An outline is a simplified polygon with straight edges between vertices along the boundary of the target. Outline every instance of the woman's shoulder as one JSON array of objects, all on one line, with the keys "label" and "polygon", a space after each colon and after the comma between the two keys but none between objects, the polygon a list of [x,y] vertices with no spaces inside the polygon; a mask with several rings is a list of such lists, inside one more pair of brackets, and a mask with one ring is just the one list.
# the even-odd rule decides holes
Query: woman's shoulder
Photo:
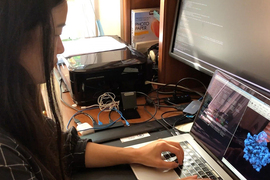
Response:
[{"label": "woman's shoulder", "polygon": [[38,166],[36,166],[33,160],[31,153],[28,152],[27,149],[20,145],[18,141],[0,129],[0,172],[1,176],[2,174],[9,179],[8,177],[15,179],[23,179],[21,178],[30,179],[35,179],[35,178],[40,170]]},{"label": "woman's shoulder", "polygon": [[[31,156],[27,151],[27,150],[20,145],[18,141],[0,129],[0,161],[1,165],[3,162],[1,161],[7,161],[12,158],[15,159],[21,159],[18,161],[28,161],[28,160]],[[18,158],[15,158],[16,157]]]},{"label": "woman's shoulder", "polygon": [[19,146],[19,144],[16,140],[3,130],[0,127],[0,149],[3,151],[17,151]]}]

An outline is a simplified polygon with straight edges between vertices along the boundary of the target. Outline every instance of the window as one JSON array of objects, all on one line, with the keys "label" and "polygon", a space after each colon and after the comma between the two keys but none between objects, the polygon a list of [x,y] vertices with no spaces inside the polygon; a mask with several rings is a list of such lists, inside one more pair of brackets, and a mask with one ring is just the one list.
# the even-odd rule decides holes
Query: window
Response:
[{"label": "window", "polygon": [[63,30],[61,37],[62,41],[87,37],[99,36],[100,34],[97,25],[97,20],[101,23],[104,35],[117,35],[121,37],[121,26],[122,16],[121,18],[122,11],[121,6],[122,8],[122,0],[67,0],[68,4],[68,13],[67,18],[66,25]]},{"label": "window", "polygon": [[68,6],[68,12],[67,16],[66,25],[63,29],[63,31],[61,37],[62,40],[76,39],[80,38],[96,36],[97,35],[96,30],[96,21],[94,9],[95,9],[94,2],[94,0],[67,0]]}]

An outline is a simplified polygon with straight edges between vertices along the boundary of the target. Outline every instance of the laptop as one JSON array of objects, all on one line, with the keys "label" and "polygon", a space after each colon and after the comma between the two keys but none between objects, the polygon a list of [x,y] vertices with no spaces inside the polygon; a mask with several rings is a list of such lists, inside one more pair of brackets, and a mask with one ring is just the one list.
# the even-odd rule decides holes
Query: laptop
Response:
[{"label": "laptop", "polygon": [[[237,80],[218,70],[214,74],[212,78],[199,110],[189,133],[171,137],[164,139],[179,142],[185,152],[183,165],[175,169],[165,171],[160,169],[148,167],[137,164],[132,164],[131,167],[138,180],[148,180],[152,179],[159,180],[173,180],[195,174],[200,178],[208,177],[212,179],[221,179],[225,180],[234,179],[268,179],[270,170],[270,154],[269,150],[270,144],[270,98]],[[132,146],[138,148],[150,142],[139,144]],[[170,159],[175,158],[168,152],[164,152]]]}]

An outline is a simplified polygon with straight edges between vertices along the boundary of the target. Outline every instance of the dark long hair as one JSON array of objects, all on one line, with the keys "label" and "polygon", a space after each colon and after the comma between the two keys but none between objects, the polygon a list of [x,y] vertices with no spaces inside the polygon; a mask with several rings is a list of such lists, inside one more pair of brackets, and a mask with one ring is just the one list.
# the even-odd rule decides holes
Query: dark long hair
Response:
[{"label": "dark long hair", "polygon": [[[52,8],[66,0],[1,0],[0,3],[0,127],[12,136],[23,146],[28,149],[40,166],[44,174],[43,175],[49,179],[64,179],[64,175],[61,160],[62,156],[61,154],[62,150],[60,114],[58,108],[54,91],[54,85],[51,71],[53,66],[54,44],[53,42],[54,34],[53,24],[51,12]],[[42,113],[42,104],[39,85],[35,85],[35,82],[31,75],[26,71],[20,63],[20,58],[23,47],[31,38],[31,31],[40,26],[42,31],[42,35],[44,74],[49,103],[55,125],[52,131],[47,120]]]}]

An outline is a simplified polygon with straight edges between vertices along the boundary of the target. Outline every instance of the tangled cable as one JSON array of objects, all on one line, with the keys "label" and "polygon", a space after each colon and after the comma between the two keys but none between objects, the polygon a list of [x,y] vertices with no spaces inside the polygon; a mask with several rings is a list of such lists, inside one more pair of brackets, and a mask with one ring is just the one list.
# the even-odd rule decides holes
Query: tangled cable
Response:
[{"label": "tangled cable", "polygon": [[103,93],[103,94],[99,96],[97,101],[99,106],[99,109],[102,111],[111,111],[113,108],[118,109],[119,109],[119,101],[115,101],[115,99],[116,97],[114,93],[110,92],[107,92]]}]

